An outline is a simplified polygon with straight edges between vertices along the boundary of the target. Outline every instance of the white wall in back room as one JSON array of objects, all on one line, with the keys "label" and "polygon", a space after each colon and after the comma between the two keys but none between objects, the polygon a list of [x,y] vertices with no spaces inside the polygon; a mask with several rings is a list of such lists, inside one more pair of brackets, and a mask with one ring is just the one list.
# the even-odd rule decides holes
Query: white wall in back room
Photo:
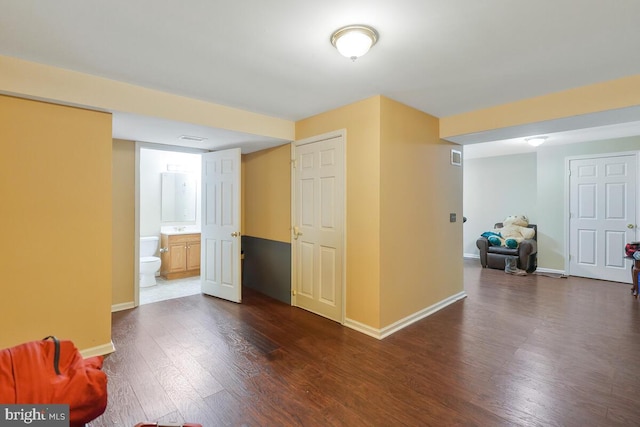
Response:
[{"label": "white wall in back room", "polygon": [[[145,148],[140,148],[140,236],[159,236],[161,225],[200,225],[200,199],[199,195],[201,178],[201,156],[197,154],[172,151],[167,151]],[[194,174],[196,181],[197,204],[196,209],[196,221],[181,223],[162,223],[161,218],[161,173],[170,172],[169,168],[178,169],[182,172],[188,171]]]},{"label": "white wall in back room", "polygon": [[485,231],[491,230],[496,222],[501,222],[506,216],[522,214],[527,215],[532,223],[536,223],[537,213],[537,166],[536,153],[523,154],[473,159],[469,159],[464,162],[463,193],[463,213],[468,221],[464,224],[463,253],[468,255],[478,256],[479,252],[476,246],[476,240]]}]

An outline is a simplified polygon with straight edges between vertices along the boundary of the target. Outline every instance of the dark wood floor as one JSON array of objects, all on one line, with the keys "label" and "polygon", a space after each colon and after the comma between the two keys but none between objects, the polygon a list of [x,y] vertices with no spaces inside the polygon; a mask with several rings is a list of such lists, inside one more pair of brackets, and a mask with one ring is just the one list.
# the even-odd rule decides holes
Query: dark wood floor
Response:
[{"label": "dark wood floor", "polygon": [[465,260],[465,287],[469,297],[381,341],[245,289],[242,306],[200,295],[146,305],[113,315],[113,341],[118,351],[105,360],[109,381],[109,405],[105,414],[90,426],[132,426],[140,420],[201,422],[204,426],[419,426],[475,425],[480,426],[595,426],[640,425],[640,301],[631,297],[629,285],[575,278],[554,278],[535,275],[515,277],[498,270],[480,269],[476,260]]}]

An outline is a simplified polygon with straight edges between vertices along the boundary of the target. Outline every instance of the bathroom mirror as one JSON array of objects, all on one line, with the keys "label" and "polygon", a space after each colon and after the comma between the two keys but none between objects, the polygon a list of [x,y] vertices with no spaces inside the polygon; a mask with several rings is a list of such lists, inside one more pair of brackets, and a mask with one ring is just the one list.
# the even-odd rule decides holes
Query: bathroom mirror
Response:
[{"label": "bathroom mirror", "polygon": [[196,220],[196,180],[194,174],[182,173],[162,173],[161,192],[161,222],[187,222]]}]

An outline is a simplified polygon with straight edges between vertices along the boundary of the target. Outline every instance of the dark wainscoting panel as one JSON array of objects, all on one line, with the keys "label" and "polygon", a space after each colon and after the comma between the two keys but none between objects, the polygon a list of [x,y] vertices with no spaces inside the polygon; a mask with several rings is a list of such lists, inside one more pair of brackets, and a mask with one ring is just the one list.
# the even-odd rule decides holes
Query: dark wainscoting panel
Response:
[{"label": "dark wainscoting panel", "polygon": [[245,286],[288,304],[291,304],[291,244],[248,236],[242,236],[242,248],[244,255],[243,275],[242,284]]}]

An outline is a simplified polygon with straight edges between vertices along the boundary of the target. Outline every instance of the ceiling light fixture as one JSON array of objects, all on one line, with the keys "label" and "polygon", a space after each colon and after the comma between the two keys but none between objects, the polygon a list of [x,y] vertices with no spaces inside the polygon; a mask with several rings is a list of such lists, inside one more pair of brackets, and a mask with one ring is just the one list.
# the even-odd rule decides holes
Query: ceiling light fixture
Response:
[{"label": "ceiling light fixture", "polygon": [[375,45],[378,39],[378,33],[374,28],[363,25],[351,25],[340,28],[331,35],[331,44],[344,56],[351,59],[353,61],[367,53],[372,46]]},{"label": "ceiling light fixture", "polygon": [[534,147],[537,147],[544,143],[548,137],[546,136],[537,136],[539,137],[535,137],[525,138],[525,141],[529,144]]}]

